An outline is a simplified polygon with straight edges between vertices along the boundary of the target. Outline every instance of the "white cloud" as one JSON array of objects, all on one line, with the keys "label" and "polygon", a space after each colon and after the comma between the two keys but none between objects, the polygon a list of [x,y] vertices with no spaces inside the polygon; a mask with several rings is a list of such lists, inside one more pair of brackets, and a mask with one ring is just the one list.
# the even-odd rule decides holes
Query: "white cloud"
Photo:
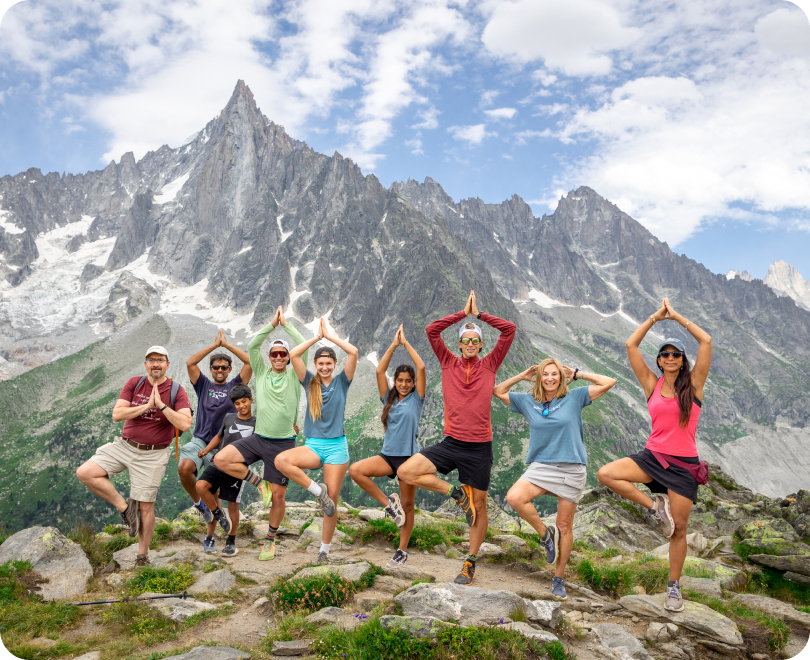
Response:
[{"label": "white cloud", "polygon": [[434,129],[438,127],[438,115],[441,113],[435,107],[431,106],[429,108],[417,111],[417,115],[422,121],[412,125],[411,128],[418,129]]},{"label": "white cloud", "polygon": [[568,104],[555,103],[550,105],[543,105],[537,106],[537,112],[535,116],[551,116],[559,114],[568,109]]},{"label": "white cloud", "polygon": [[794,8],[781,8],[760,19],[755,26],[755,33],[760,44],[774,52],[790,56],[806,57],[810,56],[810,25],[808,25],[808,17],[801,10]]},{"label": "white cloud", "polygon": [[422,143],[421,139],[412,139],[404,142],[405,146],[410,147],[411,149],[411,153],[415,155],[420,155],[424,154],[422,147]]},{"label": "white cloud", "polygon": [[500,94],[500,90],[488,90],[483,93],[481,97],[481,106],[486,106],[491,105],[496,97]]},{"label": "white cloud", "polygon": [[488,133],[485,129],[485,124],[476,124],[478,125],[460,126],[452,126],[447,129],[455,139],[468,142],[471,145],[481,143],[485,137],[495,135],[494,133]]},{"label": "white cloud", "polygon": [[496,109],[484,111],[491,119],[511,119],[517,112],[516,108],[506,107]]},{"label": "white cloud", "polygon": [[516,143],[519,145],[526,145],[530,139],[537,138],[546,138],[553,137],[554,133],[549,129],[547,128],[541,131],[531,129],[522,131],[515,134]]},{"label": "white cloud", "polygon": [[482,41],[491,54],[524,63],[543,59],[547,68],[573,76],[604,75],[611,71],[612,61],[608,53],[628,46],[640,37],[641,29],[623,26],[620,14],[613,6],[600,0],[572,0],[545,2],[533,0],[517,0],[498,4],[483,32]]}]

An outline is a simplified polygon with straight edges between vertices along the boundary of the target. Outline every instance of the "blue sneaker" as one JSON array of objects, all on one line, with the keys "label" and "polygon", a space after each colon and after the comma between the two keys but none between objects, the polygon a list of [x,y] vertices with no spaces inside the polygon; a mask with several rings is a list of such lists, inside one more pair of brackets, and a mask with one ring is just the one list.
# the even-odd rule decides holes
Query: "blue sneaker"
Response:
[{"label": "blue sneaker", "polygon": [[545,550],[546,554],[546,560],[548,564],[554,564],[556,560],[556,554],[559,543],[560,533],[555,524],[550,527],[547,527],[548,535],[549,537],[547,541],[541,543]]},{"label": "blue sneaker", "polygon": [[203,548],[205,553],[216,553],[215,542],[215,538],[212,536],[206,536],[203,542]]},{"label": "blue sneaker", "polygon": [[556,599],[561,600],[567,600],[567,594],[565,588],[565,583],[564,579],[560,577],[554,576],[552,579],[552,594]]},{"label": "blue sneaker", "polygon": [[196,510],[201,514],[203,520],[206,524],[210,523],[213,519],[213,514],[204,502],[201,499],[200,502],[193,505]]}]

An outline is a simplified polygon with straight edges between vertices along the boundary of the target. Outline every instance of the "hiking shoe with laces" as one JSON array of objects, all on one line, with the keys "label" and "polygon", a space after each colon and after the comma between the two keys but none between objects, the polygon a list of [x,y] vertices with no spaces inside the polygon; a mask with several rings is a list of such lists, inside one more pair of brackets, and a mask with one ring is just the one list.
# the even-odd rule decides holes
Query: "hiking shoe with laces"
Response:
[{"label": "hiking shoe with laces", "polygon": [[401,550],[402,549],[397,549],[393,557],[387,562],[386,567],[394,567],[403,566],[406,562],[408,558],[408,553]]},{"label": "hiking shoe with laces", "polygon": [[320,551],[317,558],[316,562],[317,564],[321,564],[328,563],[329,559],[329,555],[328,553],[324,551]]},{"label": "hiking shoe with laces", "polygon": [[219,509],[218,511],[213,512],[213,516],[218,522],[220,526],[227,535],[230,530],[230,523],[227,518],[223,510]]},{"label": "hiking shoe with laces", "polygon": [[203,548],[205,553],[212,553],[216,552],[215,543],[215,538],[212,536],[206,536],[203,542]]},{"label": "hiking shoe with laces", "polygon": [[272,499],[272,492],[271,488],[270,483],[266,481],[261,481],[259,487],[259,489],[262,496],[263,505],[265,509],[270,507]]},{"label": "hiking shoe with laces", "polygon": [[684,610],[684,604],[679,583],[675,581],[669,583],[667,588],[666,597],[664,608],[670,611],[679,612]]},{"label": "hiking shoe with laces", "polygon": [[555,524],[550,527],[546,527],[549,533],[549,539],[545,542],[541,541],[540,543],[544,548],[546,552],[546,560],[548,564],[554,564],[557,556],[557,549],[559,546],[560,533]]},{"label": "hiking shoe with laces", "polygon": [[135,566],[136,568],[151,565],[147,555],[143,554],[137,554],[136,559]]},{"label": "hiking shoe with laces", "polygon": [[225,546],[221,553],[222,555],[227,556],[234,556],[238,554],[238,550],[235,545],[235,543],[230,542],[226,542]]},{"label": "hiking shoe with laces", "polygon": [[567,596],[564,579],[560,577],[554,576],[552,579],[552,594],[556,599],[561,600],[566,600]]},{"label": "hiking shoe with laces", "polygon": [[476,517],[476,513],[472,498],[472,488],[467,485],[463,485],[460,487],[454,487],[450,495],[464,512],[468,526],[474,525]]},{"label": "hiking shoe with laces", "polygon": [[123,522],[128,528],[128,534],[131,538],[137,535],[139,524],[139,503],[130,497],[126,501],[127,507],[125,511],[120,514]]},{"label": "hiking shoe with laces", "polygon": [[653,528],[667,538],[671,537],[674,531],[674,522],[671,515],[668,495],[664,494],[657,494],[654,496],[655,510],[647,510],[648,520]]},{"label": "hiking shoe with laces", "polygon": [[335,504],[329,496],[327,487],[325,483],[318,484],[323,492],[316,498],[325,515],[328,517],[333,517],[336,512]]},{"label": "hiking shoe with laces", "polygon": [[454,583],[462,585],[469,585],[473,582],[475,575],[475,563],[468,559],[466,559],[461,571],[455,579]]},{"label": "hiking shoe with laces", "polygon": [[393,519],[397,527],[402,527],[405,522],[405,513],[402,507],[398,493],[394,493],[388,497],[389,501],[389,505],[385,507],[384,511],[386,515]]},{"label": "hiking shoe with laces", "polygon": [[201,500],[192,506],[199,512],[202,517],[204,522],[208,525],[213,519],[213,515],[211,511],[205,503]]},{"label": "hiking shoe with laces", "polygon": [[263,549],[261,551],[258,558],[261,561],[265,561],[273,559],[275,555],[275,540],[272,540],[265,538]]}]

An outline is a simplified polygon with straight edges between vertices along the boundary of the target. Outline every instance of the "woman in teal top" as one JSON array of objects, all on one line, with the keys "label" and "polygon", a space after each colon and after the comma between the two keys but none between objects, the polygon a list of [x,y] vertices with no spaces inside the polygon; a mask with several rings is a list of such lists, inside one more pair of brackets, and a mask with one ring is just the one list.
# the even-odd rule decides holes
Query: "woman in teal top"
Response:
[{"label": "woman in teal top", "polygon": [[[376,370],[377,383],[383,407],[382,422],[385,430],[383,446],[380,454],[352,464],[349,471],[352,479],[366,492],[384,506],[386,515],[392,518],[400,529],[400,544],[392,559],[388,563],[389,567],[404,565],[408,557],[407,549],[414,523],[414,505],[416,486],[399,482],[400,497],[396,492],[387,497],[374,482],[371,477],[396,477],[399,466],[419,450],[417,439],[419,422],[424,404],[426,385],[426,369],[423,361],[415,350],[405,339],[403,326],[399,325],[393,342],[381,358]],[[394,387],[389,387],[386,372],[396,349],[400,345],[404,347],[413,361],[416,369],[406,364],[399,365],[394,372]]]},{"label": "woman in teal top", "polygon": [[[319,332],[315,337],[296,346],[289,354],[292,366],[306,394],[307,404],[303,433],[306,438],[305,445],[280,453],[275,460],[275,467],[293,481],[314,494],[324,511],[321,547],[318,556],[318,563],[327,561],[332,539],[337,522],[335,505],[348,467],[349,459],[348,447],[344,427],[344,417],[347,393],[356,369],[358,358],[357,348],[329,333],[325,321],[321,317]],[[308,371],[302,357],[308,348],[322,339],[326,339],[344,350],[347,356],[343,372],[334,375],[337,359],[335,351],[329,347],[320,347],[314,354],[315,373]],[[324,483],[318,485],[305,474],[304,470],[316,469],[323,467]]]},{"label": "woman in teal top", "polygon": [[[582,409],[611,389],[617,381],[613,378],[566,367],[554,358],[547,358],[539,364],[496,386],[492,395],[510,406],[512,411],[523,414],[530,428],[529,446],[526,458],[527,470],[508,492],[506,499],[510,506],[536,530],[546,551],[546,560],[550,564],[556,563],[555,575],[552,580],[552,594],[561,601],[567,597],[563,575],[573,544],[573,518],[586,483],[587,457],[584,444]],[[532,503],[533,499],[545,494],[556,496],[558,500],[556,523],[549,528],[543,523]],[[520,381],[531,381],[534,385],[532,393],[510,393],[509,389]],[[588,387],[568,388],[568,383],[581,379],[594,383]]]}]

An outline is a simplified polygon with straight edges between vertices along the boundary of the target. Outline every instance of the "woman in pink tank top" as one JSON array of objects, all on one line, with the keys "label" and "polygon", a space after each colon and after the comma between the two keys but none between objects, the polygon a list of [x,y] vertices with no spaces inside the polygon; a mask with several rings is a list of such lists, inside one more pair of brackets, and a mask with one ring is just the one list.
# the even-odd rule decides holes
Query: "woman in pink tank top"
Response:
[{"label": "woman in pink tank top", "polygon": [[[698,484],[693,474],[699,463],[695,438],[703,397],[703,391],[711,363],[711,336],[675,311],[665,297],[661,308],[638,327],[626,343],[631,366],[644,391],[652,424],[652,432],[643,451],[605,465],[597,473],[598,480],[618,494],[646,508],[652,526],[669,541],[670,575],[664,608],[674,611],[684,610],[679,581],[687,551],[686,537],[688,521],[692,506],[697,500]],[[683,342],[674,336],[660,343],[656,360],[658,375],[647,365],[639,347],[646,334],[657,322],[664,320],[675,321],[699,343],[694,366],[690,365]],[[636,488],[636,483],[644,483],[652,493],[653,498]]]}]

